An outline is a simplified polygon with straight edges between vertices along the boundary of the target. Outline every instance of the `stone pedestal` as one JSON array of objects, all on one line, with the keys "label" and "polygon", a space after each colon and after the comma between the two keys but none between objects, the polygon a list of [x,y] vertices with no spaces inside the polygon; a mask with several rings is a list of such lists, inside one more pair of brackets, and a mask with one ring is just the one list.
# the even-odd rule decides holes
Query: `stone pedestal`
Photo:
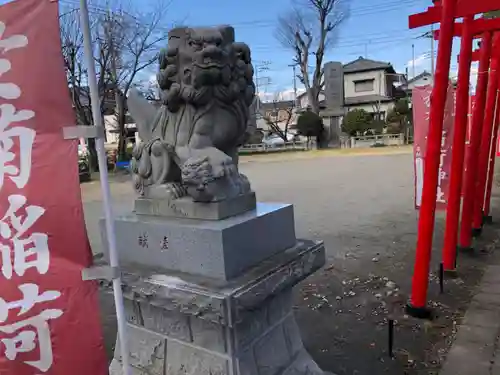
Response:
[{"label": "stone pedestal", "polygon": [[[177,271],[216,279],[229,280],[273,255],[294,246],[296,242],[293,206],[288,204],[267,204],[259,203],[256,208],[243,214],[220,220],[199,220],[188,218],[177,218],[132,214],[115,218],[115,226],[117,239],[116,244],[121,263],[135,263],[171,271]],[[101,225],[104,244],[107,244],[105,226]],[[105,246],[104,251],[106,256],[107,250]]]},{"label": "stone pedestal", "polygon": [[205,203],[195,202],[189,197],[185,197],[172,201],[164,199],[140,198],[136,199],[134,206],[135,213],[141,215],[149,215],[165,217],[188,218],[206,220],[220,220],[245,213],[256,208],[256,196],[254,192],[219,202]]},{"label": "stone pedestal", "polygon": [[[323,373],[305,350],[292,310],[292,287],[322,266],[326,260],[323,243],[298,240],[295,245],[260,262],[231,280],[208,278],[174,271],[162,272],[146,266],[123,266],[123,286],[129,333],[130,359],[134,375],[292,375],[304,374],[311,375]],[[118,348],[110,370],[110,375],[122,375]]]}]

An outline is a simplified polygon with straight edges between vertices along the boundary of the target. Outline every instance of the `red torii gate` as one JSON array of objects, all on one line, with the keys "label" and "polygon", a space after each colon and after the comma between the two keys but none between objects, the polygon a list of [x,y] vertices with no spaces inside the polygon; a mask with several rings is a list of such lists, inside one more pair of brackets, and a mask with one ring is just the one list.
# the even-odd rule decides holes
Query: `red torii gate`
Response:
[{"label": "red torii gate", "polygon": [[[454,36],[462,37],[459,59],[459,73],[456,98],[456,114],[454,128],[454,136],[450,182],[443,250],[443,264],[444,272],[454,274],[456,270],[457,235],[459,220],[465,145],[465,136],[467,119],[468,91],[471,61],[481,61],[480,50],[472,51],[472,38],[482,37],[484,47],[484,37],[486,33],[500,30],[500,19],[486,19],[482,18],[474,20],[472,16],[464,17],[464,23],[454,23]],[[492,63],[492,71],[486,98],[486,109],[484,101],[484,95],[480,95],[478,106],[486,111],[485,126],[481,139],[479,139],[483,122],[481,120],[482,115],[473,117],[473,125],[470,150],[472,154],[467,161],[467,170],[473,172],[467,174],[465,183],[466,187],[462,215],[460,235],[460,249],[471,250],[471,238],[473,233],[480,233],[483,220],[483,212],[489,219],[489,198],[491,194],[490,178],[487,171],[489,166],[492,172],[493,163],[490,159],[491,139],[491,130],[497,126],[493,122],[497,98],[496,91],[498,83],[498,72],[494,65],[498,65],[498,56],[494,56]],[[479,87],[484,85],[488,74],[484,65],[479,68],[478,87],[480,94],[485,92]],[[436,40],[439,36],[439,29],[433,33]],[[496,133],[493,133],[493,145],[496,141]],[[476,188],[476,176],[480,182]],[[488,197],[485,202],[485,187]]]},{"label": "red torii gate", "polygon": [[436,1],[434,6],[428,8],[426,12],[415,14],[409,17],[409,28],[411,29],[436,23],[441,23],[441,31],[439,37],[439,43],[430,113],[430,122],[424,166],[424,180],[420,210],[416,251],[416,257],[412,285],[412,294],[406,310],[409,315],[421,318],[431,318],[431,310],[427,308],[427,296],[433,235],[434,227],[441,140],[444,116],[444,110],[450,70],[452,44],[455,18],[472,17],[477,14],[489,12],[498,9],[498,0],[477,0],[472,2],[465,0],[443,0]]},{"label": "red torii gate", "polygon": [[[489,19],[481,18],[475,19],[474,20],[472,16],[468,16],[473,22],[468,25],[464,22],[454,24],[453,35],[457,37],[463,37],[464,30],[467,26],[469,32],[476,38],[480,38],[482,33],[489,31],[496,31],[500,29],[500,18]],[[440,30],[434,30],[434,39],[437,40],[439,39]]]}]

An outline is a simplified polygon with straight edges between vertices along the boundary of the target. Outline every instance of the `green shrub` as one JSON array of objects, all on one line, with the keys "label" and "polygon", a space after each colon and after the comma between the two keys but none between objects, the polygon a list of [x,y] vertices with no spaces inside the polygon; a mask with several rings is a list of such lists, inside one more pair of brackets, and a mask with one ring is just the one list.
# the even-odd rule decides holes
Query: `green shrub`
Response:
[{"label": "green shrub", "polygon": [[310,111],[306,111],[299,116],[297,122],[297,129],[299,134],[303,136],[310,137],[321,137],[323,130],[323,123],[322,119],[319,115],[315,113]]},{"label": "green shrub", "polygon": [[346,113],[343,119],[342,126],[342,131],[350,135],[351,136],[355,136],[359,133],[363,133],[370,128],[370,124],[373,122],[371,115],[366,111],[362,109],[354,109]]}]

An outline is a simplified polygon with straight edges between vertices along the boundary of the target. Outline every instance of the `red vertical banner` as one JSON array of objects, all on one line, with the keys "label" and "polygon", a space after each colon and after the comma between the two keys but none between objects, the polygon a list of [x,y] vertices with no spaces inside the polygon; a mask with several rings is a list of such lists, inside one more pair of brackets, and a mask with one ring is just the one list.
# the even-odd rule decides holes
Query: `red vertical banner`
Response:
[{"label": "red vertical banner", "polygon": [[[427,136],[429,129],[430,101],[431,101],[432,86],[421,86],[413,89],[412,94],[414,134],[414,165],[415,207],[417,210],[420,206],[423,186],[424,166],[424,162],[427,145]],[[442,210],[446,209],[451,162],[451,150],[453,135],[453,128],[455,108],[455,91],[450,83],[447,94],[441,142],[441,150],[438,180],[438,186],[436,198],[436,210]]]},{"label": "red vertical banner", "polygon": [[64,140],[63,127],[76,125],[69,95],[60,43],[57,2],[49,0],[17,0],[0,7],[0,270],[0,374],[13,375],[103,375],[108,373],[100,324],[96,282],[82,281],[82,270],[91,265],[92,256],[85,228],[78,174],[78,140]]},{"label": "red vertical banner", "polygon": [[424,86],[422,87],[417,87],[412,90],[412,104],[413,116],[414,138],[413,148],[414,152],[414,173],[415,181],[414,185],[415,189],[415,208],[419,208],[421,204],[421,200],[423,187],[424,167],[424,158],[426,151],[427,142],[426,142],[429,126],[430,104],[430,99],[432,90],[432,86]]}]

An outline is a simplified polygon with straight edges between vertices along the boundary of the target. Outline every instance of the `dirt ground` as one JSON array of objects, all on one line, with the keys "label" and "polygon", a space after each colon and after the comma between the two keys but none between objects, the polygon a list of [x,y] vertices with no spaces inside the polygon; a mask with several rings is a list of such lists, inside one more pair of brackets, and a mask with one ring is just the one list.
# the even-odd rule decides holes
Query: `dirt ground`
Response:
[{"label": "dirt ground", "polygon": [[[296,292],[296,313],[306,347],[323,369],[338,374],[395,374],[436,374],[443,356],[476,285],[496,243],[497,225],[486,228],[474,254],[459,254],[459,278],[445,282],[445,294],[439,295],[437,276],[443,228],[443,216],[437,217],[435,245],[429,294],[430,303],[439,317],[429,324],[404,316],[404,307],[409,295],[416,239],[417,214],[413,208],[413,180],[412,157],[408,152],[388,155],[356,155],[318,154],[313,157],[244,159],[241,169],[250,179],[260,201],[280,201],[294,204],[298,237],[324,240],[327,250],[327,266],[303,282]],[[98,181],[82,185],[87,224],[92,245],[96,254],[101,250],[97,221],[101,214],[101,201]],[[129,181],[124,176],[113,179],[112,188],[115,211],[119,213],[130,210],[133,196]],[[107,348],[111,351],[116,333],[112,301],[103,295],[102,311]],[[390,316],[395,319],[395,356],[392,360],[387,353],[387,320]],[[500,213],[494,210],[493,214],[496,218]]]}]

